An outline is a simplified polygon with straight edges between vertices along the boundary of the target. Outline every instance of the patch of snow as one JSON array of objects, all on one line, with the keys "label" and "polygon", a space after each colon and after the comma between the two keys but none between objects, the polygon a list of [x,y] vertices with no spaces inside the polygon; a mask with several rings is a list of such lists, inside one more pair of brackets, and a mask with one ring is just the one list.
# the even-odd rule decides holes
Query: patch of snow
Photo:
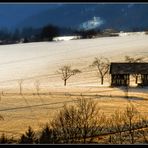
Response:
[{"label": "patch of snow", "polygon": [[144,35],[146,33],[144,32],[126,32],[120,31],[119,36],[123,37],[124,36],[129,36],[133,35],[131,36],[135,35],[138,36],[136,35],[140,36],[138,35]]},{"label": "patch of snow", "polygon": [[62,37],[57,37],[53,38],[53,41],[67,41],[75,39],[79,39],[81,37],[77,36],[60,36]]}]

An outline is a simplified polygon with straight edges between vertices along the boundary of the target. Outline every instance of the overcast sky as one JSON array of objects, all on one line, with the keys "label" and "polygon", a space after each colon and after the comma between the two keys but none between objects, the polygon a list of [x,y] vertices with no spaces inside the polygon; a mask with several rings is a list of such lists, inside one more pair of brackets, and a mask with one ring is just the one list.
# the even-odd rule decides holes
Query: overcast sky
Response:
[{"label": "overcast sky", "polygon": [[42,3],[35,4],[27,3],[29,4],[25,3],[17,4],[18,3],[12,4],[13,3],[6,4],[2,3],[4,4],[0,4],[0,25],[2,26],[6,26],[7,23],[8,27],[11,25],[12,26],[16,24],[18,22],[22,20],[23,20],[29,16],[31,16],[35,14],[45,10],[50,9],[57,7],[61,5],[60,3],[58,4],[57,2],[56,4],[52,3],[48,4],[47,2],[46,4]]}]

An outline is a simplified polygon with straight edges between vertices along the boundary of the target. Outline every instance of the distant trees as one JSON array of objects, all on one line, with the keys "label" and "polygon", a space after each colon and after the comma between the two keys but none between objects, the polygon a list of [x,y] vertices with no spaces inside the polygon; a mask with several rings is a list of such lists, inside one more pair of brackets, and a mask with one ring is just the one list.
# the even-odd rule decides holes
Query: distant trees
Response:
[{"label": "distant trees", "polygon": [[[34,42],[45,41],[52,41],[54,37],[60,36],[60,35],[64,36],[65,35],[80,36],[80,38],[84,39],[88,39],[96,37],[113,36],[117,36],[116,34],[112,34],[116,31],[110,29],[109,28],[107,32],[105,30],[105,33],[102,29],[102,31],[98,28],[95,29],[85,30],[84,29],[78,30],[74,28],[69,27],[65,27],[55,26],[51,24],[48,24],[48,25],[36,28],[31,26],[20,28],[16,28],[16,29],[12,31],[5,27],[6,28],[0,28],[0,44],[4,44],[2,45],[8,44],[12,44],[21,42],[22,43]],[[109,30],[110,32],[109,34],[108,32]],[[112,33],[111,32],[112,30]]]},{"label": "distant trees", "polygon": [[101,85],[103,85],[104,81],[104,76],[108,73],[110,64],[109,60],[107,58],[101,57],[100,58],[96,57],[93,62],[90,66],[91,67],[96,67],[98,70],[101,80]]},{"label": "distant trees", "polygon": [[88,39],[86,38],[90,39],[88,38],[103,37],[107,37],[120,36],[118,35],[119,31],[119,30],[111,28],[102,30],[98,28],[97,29],[83,30],[85,29],[77,30],[76,29],[75,34],[81,36],[82,39]]},{"label": "distant trees", "polygon": [[59,35],[62,36],[72,36],[76,35],[75,31],[76,30],[70,27],[59,27]]},{"label": "distant trees", "polygon": [[52,25],[48,25],[44,27],[43,26],[41,33],[41,39],[45,41],[52,41],[54,37],[58,36],[59,35],[59,31],[58,27]]},{"label": "distant trees", "polygon": [[14,33],[12,33],[12,40],[14,41],[18,41],[20,38],[20,33],[19,29],[15,29]]},{"label": "distant trees", "polygon": [[80,36],[81,36],[82,39],[91,38],[95,37],[102,32],[98,29],[97,30],[95,29],[91,29],[89,30],[79,30],[75,31],[76,34]]},{"label": "distant trees", "polygon": [[70,77],[79,73],[80,73],[82,72],[78,69],[71,69],[71,66],[67,65],[63,65],[65,66],[60,67],[58,71],[56,72],[61,75],[61,77],[64,82],[64,86],[66,86],[67,81]]},{"label": "distant trees", "polygon": [[10,31],[6,28],[1,28],[0,31],[0,40],[1,44],[6,43],[10,40],[11,40],[11,36],[12,38]]},{"label": "distant trees", "polygon": [[120,32],[116,29],[112,28],[107,28],[109,29],[104,29],[102,33],[102,36],[106,37],[104,36],[108,37],[119,36],[118,32],[119,33]]},{"label": "distant trees", "polygon": [[41,36],[40,38],[41,30],[43,28],[37,28],[29,27],[25,27],[21,29],[20,32],[20,36],[19,40],[21,40],[22,38],[23,42],[23,43],[34,42],[41,41]]},{"label": "distant trees", "polygon": [[34,42],[39,41],[52,41],[53,38],[59,35],[59,28],[53,25],[49,25],[51,24],[38,28],[31,27],[27,27],[21,28],[22,29],[17,28],[13,31],[11,31],[6,28],[0,28],[0,44],[12,44],[17,43],[22,41],[22,43]]}]

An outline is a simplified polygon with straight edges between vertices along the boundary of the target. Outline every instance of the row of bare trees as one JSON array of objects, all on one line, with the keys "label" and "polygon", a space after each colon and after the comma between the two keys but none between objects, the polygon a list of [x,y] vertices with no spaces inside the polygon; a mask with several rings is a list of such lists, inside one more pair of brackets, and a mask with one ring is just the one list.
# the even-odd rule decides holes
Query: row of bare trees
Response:
[{"label": "row of bare trees", "polygon": [[[30,126],[28,129],[16,142],[17,143],[31,144],[36,143],[52,144],[56,143],[61,143],[65,144],[72,143],[93,143],[114,144],[134,144],[137,142],[142,143],[146,143],[148,142],[147,138],[148,134],[148,122],[147,118],[143,116],[138,112],[136,108],[131,102],[122,110],[117,110],[112,114],[110,116],[106,116],[99,105],[97,100],[94,100],[90,98],[86,98],[82,97],[78,99],[76,103],[69,105],[65,105],[61,110],[57,112],[53,119],[43,127],[41,131],[34,132]],[[3,142],[8,143],[9,140],[5,139],[3,134]]]},{"label": "row of bare trees", "polygon": [[[94,63],[93,61],[92,65],[89,66],[92,67],[97,67],[98,70],[100,74],[101,80],[101,84],[103,85],[104,76],[106,75],[109,69],[109,60],[106,58],[100,57],[102,58],[95,58]],[[61,67],[60,67],[58,71],[56,72],[61,75],[61,78],[64,82],[64,86],[66,86],[67,82],[67,81],[70,77],[75,75],[79,73],[80,73],[82,72],[78,69],[72,69],[70,65],[65,65]],[[22,86],[24,81],[25,80],[22,79],[18,80],[19,88],[20,95],[21,93],[22,95],[23,88]],[[38,80],[36,80],[34,84],[37,91],[37,93],[39,93],[40,87],[40,81]]]},{"label": "row of bare trees", "polygon": [[[97,100],[93,100],[90,98],[84,98],[82,97],[78,99],[77,103],[69,106],[65,106],[55,117],[51,122],[51,128],[56,129],[57,134],[59,137],[61,143],[95,143],[95,142],[99,143],[103,142],[108,143],[114,143],[119,144],[128,143],[133,144],[140,138],[145,141],[143,133],[147,130],[143,129],[148,126],[148,122],[147,118],[141,115],[136,108],[131,102],[122,110],[117,109],[110,117],[106,116],[99,105]],[[107,135],[108,137],[106,142],[105,138],[104,141],[99,141],[103,135]]]},{"label": "row of bare trees", "polygon": [[[104,57],[96,57],[92,63],[93,64],[89,65],[90,68],[93,67],[97,68],[97,70],[99,74],[99,76],[101,80],[101,85],[105,84],[104,83],[104,77],[109,73],[110,63],[109,59]],[[78,69],[71,69],[73,68],[69,65],[65,65],[61,67],[57,70],[57,73],[61,75],[61,78],[64,82],[64,86],[68,85],[67,84],[67,81],[70,77],[75,75],[81,73],[82,71]],[[135,57],[133,58],[129,56],[125,56],[125,61],[129,63],[137,63],[142,62],[144,61],[144,57],[137,57],[137,58]],[[20,79],[19,81],[18,79],[19,89],[20,94],[22,94],[23,88],[23,84],[24,80],[22,79]],[[34,84],[37,92],[37,94],[39,94],[40,86],[40,81],[38,80],[36,80]],[[136,85],[138,81],[138,77],[139,75],[137,74],[133,74],[133,76],[135,79],[135,80]]]},{"label": "row of bare trees", "polygon": [[[23,91],[23,84],[24,80],[23,79],[19,79],[21,80],[18,80],[19,90],[20,95],[22,95]],[[39,95],[40,87],[40,82],[37,78],[37,80],[35,80],[34,85],[36,89],[38,95]]]},{"label": "row of bare trees", "polygon": [[[108,59],[103,57],[99,57],[101,58],[95,58],[95,59],[91,65],[88,67],[96,67],[100,75],[101,81],[101,85],[103,85],[104,80],[104,76],[108,73],[109,69],[109,67],[110,63]],[[78,69],[72,69],[71,66],[67,65],[63,65],[65,66],[60,67],[58,71],[56,72],[61,75],[62,80],[64,81],[64,86],[66,86],[67,81],[70,77],[79,73],[80,73],[82,72]]]},{"label": "row of bare trees", "polygon": [[[104,83],[104,77],[109,73],[110,63],[109,59],[104,57],[95,57],[94,61],[92,63],[89,67],[93,67],[97,68],[97,70],[99,74],[101,81],[101,85],[105,84]],[[78,69],[72,69],[71,66],[67,65],[63,65],[65,66],[60,67],[58,71],[56,72],[61,75],[61,77],[64,82],[64,86],[66,86],[67,81],[70,77],[79,73],[80,73],[82,72]],[[143,62],[144,58],[145,57],[140,57],[136,58],[136,57],[133,58],[129,56],[125,56],[125,62],[132,63],[134,63]],[[133,77],[135,78],[135,82],[137,85],[138,79],[138,74],[133,74]]]}]

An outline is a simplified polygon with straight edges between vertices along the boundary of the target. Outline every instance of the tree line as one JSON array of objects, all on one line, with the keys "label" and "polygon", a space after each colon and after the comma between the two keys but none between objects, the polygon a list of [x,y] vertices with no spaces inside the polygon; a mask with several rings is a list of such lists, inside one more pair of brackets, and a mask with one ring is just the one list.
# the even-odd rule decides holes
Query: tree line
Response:
[{"label": "tree line", "polygon": [[15,30],[11,31],[10,31],[6,28],[0,28],[0,44],[8,44],[21,43],[19,42],[26,43],[31,42],[48,41],[53,41],[54,36],[55,37],[62,36],[68,36],[66,35],[75,36],[81,36],[79,37],[83,39],[105,36],[116,36],[118,35],[113,35],[113,33],[117,33],[118,31],[114,29],[106,29],[102,30],[98,29],[84,30],[84,29],[79,30],[75,28],[66,28],[53,25],[49,24],[39,28],[29,27],[25,27],[21,29],[17,28]]},{"label": "tree line", "polygon": [[[102,29],[98,28],[88,30],[82,29],[73,28],[69,27],[64,27],[56,26],[51,24],[47,24],[47,25],[40,27],[37,28],[33,27],[25,27],[21,29],[19,28],[13,29],[15,30],[11,31],[6,28],[0,28],[0,44],[13,44],[22,42],[23,43],[33,42],[48,41],[52,41],[54,37],[63,36],[78,36],[82,39],[89,39],[99,37],[108,37],[119,36],[119,34],[117,34],[121,31],[115,28],[106,28]],[[129,30],[134,32],[138,31],[140,31],[136,28]],[[145,29],[146,33],[147,35],[147,29]]]},{"label": "tree line", "polygon": [[14,31],[10,31],[6,28],[1,28],[0,31],[0,44],[11,44],[18,43],[23,42],[21,43],[35,42],[44,41],[48,40],[46,41],[50,41],[54,38],[52,37],[58,36],[59,32],[58,27],[52,25],[48,25],[40,28],[27,27],[20,29],[15,29]]},{"label": "tree line", "polygon": [[136,108],[131,102],[122,110],[118,109],[113,112],[109,117],[104,114],[99,105],[97,100],[94,100],[90,98],[84,98],[82,95],[81,98],[78,98],[76,103],[71,105],[66,105],[60,110],[56,114],[52,120],[44,125],[44,126],[41,130],[35,131],[33,129],[30,125],[26,132],[16,139],[12,138],[8,138],[5,134],[2,134],[0,138],[0,143],[8,143],[29,144],[88,144],[92,143],[105,144],[129,144],[144,143],[148,143],[148,138],[147,140],[148,132],[148,122],[147,118],[141,115]]}]

